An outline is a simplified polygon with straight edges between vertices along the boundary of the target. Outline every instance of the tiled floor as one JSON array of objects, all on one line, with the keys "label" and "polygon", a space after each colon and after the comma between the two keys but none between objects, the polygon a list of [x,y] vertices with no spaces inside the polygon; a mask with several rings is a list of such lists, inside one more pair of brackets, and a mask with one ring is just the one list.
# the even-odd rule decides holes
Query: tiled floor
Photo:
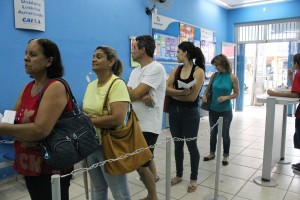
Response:
[{"label": "tiled floor", "polygon": [[[229,166],[221,166],[220,173],[219,194],[229,199],[236,200],[243,200],[247,199],[258,200],[293,200],[300,199],[300,176],[293,173],[290,164],[285,165],[277,164],[273,168],[271,177],[275,179],[278,184],[276,187],[262,187],[253,182],[253,179],[262,175],[264,136],[265,107],[246,107],[243,112],[234,112],[234,116],[231,128],[231,152]],[[202,162],[203,157],[207,155],[209,151],[208,116],[201,118],[198,141],[198,145],[201,155],[201,160],[199,168],[199,185],[197,191],[193,193],[187,193],[186,191],[189,180],[190,167],[189,166],[189,155],[187,149],[185,151],[184,181],[177,185],[171,187],[171,199],[190,200],[204,199],[208,195],[213,195],[215,186],[215,173],[216,159],[208,162]],[[161,181],[157,182],[157,190],[159,199],[165,199],[165,164],[166,156],[164,138],[170,135],[168,130],[164,130],[164,133],[159,136],[159,144],[155,151],[155,158],[157,169]],[[28,192],[24,186],[24,180],[7,183],[0,182],[0,200],[13,200],[17,199],[24,200],[29,200]],[[294,131],[294,118],[288,117],[287,124],[286,159],[293,163],[300,162],[300,151],[293,148],[292,136]],[[146,196],[147,193],[142,184],[137,178],[138,176],[136,172],[131,172],[128,176],[130,190],[133,200],[136,200]],[[78,173],[72,182],[70,190],[70,198],[73,200],[84,200],[85,198],[82,175]],[[173,151],[172,150],[171,167],[172,176],[175,176],[175,167]],[[112,199],[111,193],[109,196]]]}]

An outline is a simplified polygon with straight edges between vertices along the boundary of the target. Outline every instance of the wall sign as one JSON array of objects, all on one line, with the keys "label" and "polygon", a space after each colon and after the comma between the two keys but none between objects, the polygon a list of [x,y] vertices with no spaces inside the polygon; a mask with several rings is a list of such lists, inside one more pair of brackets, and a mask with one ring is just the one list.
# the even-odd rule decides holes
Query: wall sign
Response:
[{"label": "wall sign", "polygon": [[14,0],[15,21],[15,28],[26,29],[45,31],[45,11],[44,7],[45,3],[44,0]]}]

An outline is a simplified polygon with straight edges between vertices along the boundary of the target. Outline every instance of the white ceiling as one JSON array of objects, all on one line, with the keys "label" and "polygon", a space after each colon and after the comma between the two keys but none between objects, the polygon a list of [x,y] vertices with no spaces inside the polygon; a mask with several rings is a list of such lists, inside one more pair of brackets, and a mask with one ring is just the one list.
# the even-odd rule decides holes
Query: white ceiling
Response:
[{"label": "white ceiling", "polygon": [[230,9],[238,8],[243,7],[249,6],[262,5],[272,3],[288,1],[295,1],[293,0],[210,0],[217,4],[225,8]]}]

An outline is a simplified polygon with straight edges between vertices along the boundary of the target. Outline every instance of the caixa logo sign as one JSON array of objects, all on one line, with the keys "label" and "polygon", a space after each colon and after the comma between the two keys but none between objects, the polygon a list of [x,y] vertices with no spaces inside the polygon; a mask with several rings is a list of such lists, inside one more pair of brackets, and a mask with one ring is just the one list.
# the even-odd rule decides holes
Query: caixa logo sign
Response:
[{"label": "caixa logo sign", "polygon": [[29,18],[24,18],[21,20],[25,23],[39,24],[41,24],[41,21],[39,19]]}]

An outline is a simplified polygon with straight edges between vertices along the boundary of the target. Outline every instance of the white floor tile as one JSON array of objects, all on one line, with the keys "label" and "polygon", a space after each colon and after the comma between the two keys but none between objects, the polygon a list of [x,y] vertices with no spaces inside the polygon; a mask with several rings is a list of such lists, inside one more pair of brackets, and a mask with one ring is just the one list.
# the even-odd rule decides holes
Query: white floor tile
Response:
[{"label": "white floor tile", "polygon": [[281,200],[284,198],[286,191],[284,190],[279,189],[271,187],[263,187],[256,184],[252,182],[248,182],[237,194],[237,196],[242,197],[247,199],[260,200]]}]

